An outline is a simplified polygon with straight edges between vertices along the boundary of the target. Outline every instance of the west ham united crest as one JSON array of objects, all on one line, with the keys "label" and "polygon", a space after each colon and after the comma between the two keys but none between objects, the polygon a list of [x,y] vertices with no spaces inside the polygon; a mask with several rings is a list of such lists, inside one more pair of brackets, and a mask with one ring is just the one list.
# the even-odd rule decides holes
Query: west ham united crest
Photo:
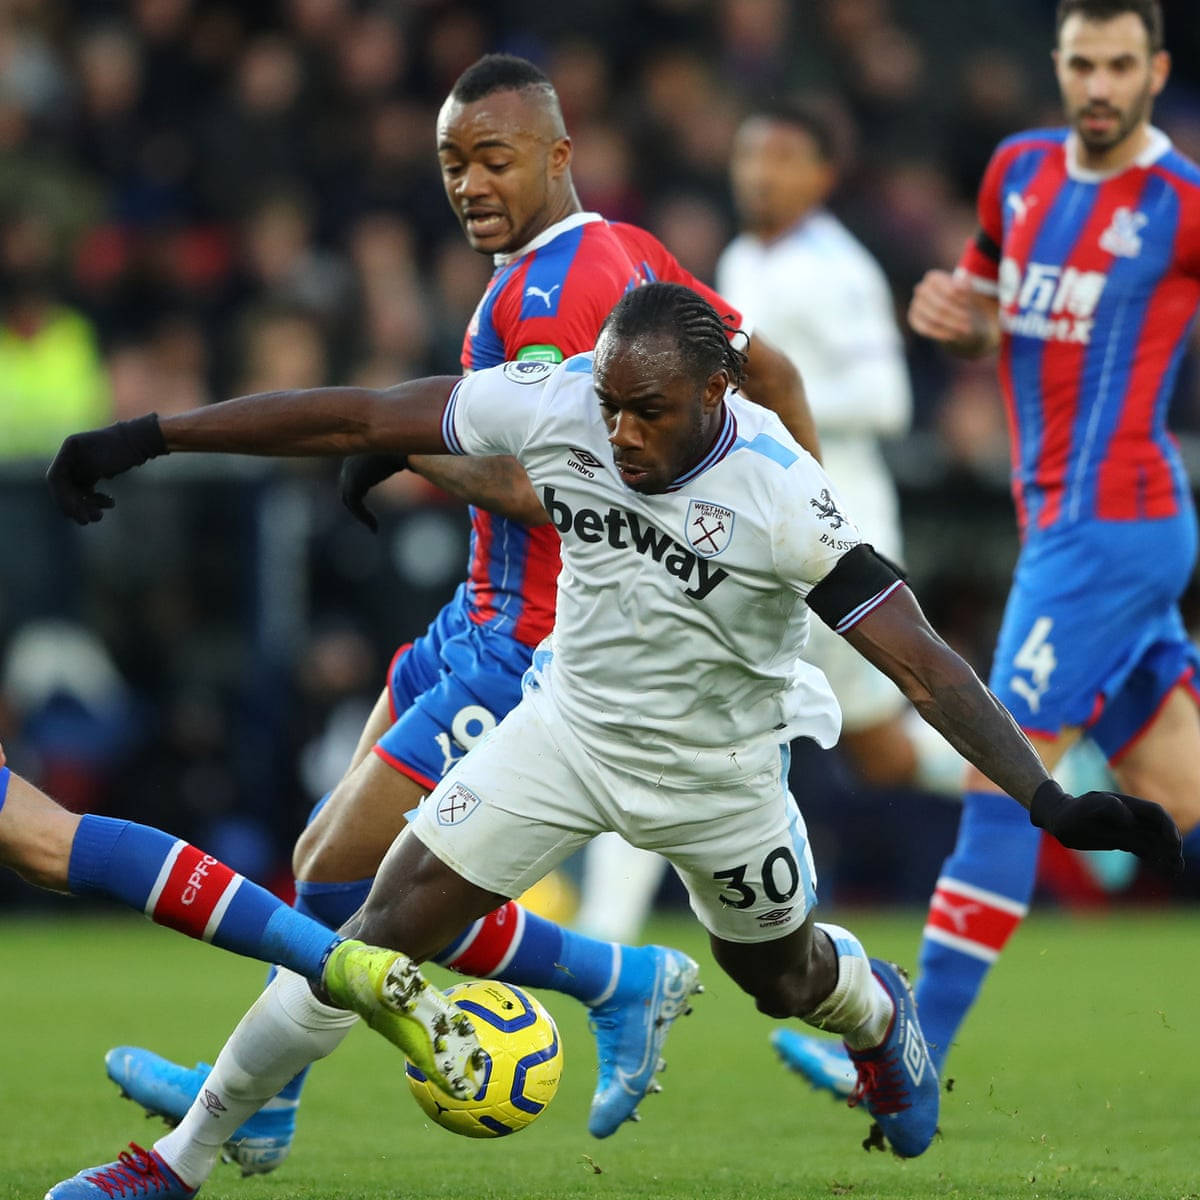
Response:
[{"label": "west ham united crest", "polygon": [[736,515],[732,510],[706,501],[691,499],[687,513],[685,533],[689,546],[701,557],[710,558],[721,553],[729,545]]},{"label": "west ham united crest", "polygon": [[480,798],[461,783],[456,783],[437,799],[435,812],[438,825],[449,826],[461,824],[477,809],[481,802]]}]

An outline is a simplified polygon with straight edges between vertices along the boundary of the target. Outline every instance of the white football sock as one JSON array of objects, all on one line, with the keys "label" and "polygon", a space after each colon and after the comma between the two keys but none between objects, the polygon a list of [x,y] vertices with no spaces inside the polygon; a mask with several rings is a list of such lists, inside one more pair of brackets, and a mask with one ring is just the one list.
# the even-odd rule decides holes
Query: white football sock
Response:
[{"label": "white football sock", "polygon": [[317,1002],[303,976],[281,968],[230,1036],[195,1101],[176,1128],[155,1143],[155,1149],[188,1186],[199,1187],[215,1166],[222,1146],[248,1117],[258,1110],[303,1068],[333,1051],[357,1021],[358,1015]]},{"label": "white football sock", "polygon": [[838,979],[833,991],[822,1003],[801,1019],[818,1028],[839,1033],[850,1048],[860,1050],[877,1046],[884,1040],[894,1012],[894,1004],[886,991],[874,976],[866,953],[858,939],[846,929],[834,925],[818,923],[814,927],[829,936],[837,953]]},{"label": "white football sock", "polygon": [[578,931],[598,940],[631,943],[637,940],[652,906],[667,863],[660,855],[632,846],[616,833],[609,832],[596,836],[585,848],[580,908],[573,923]]}]

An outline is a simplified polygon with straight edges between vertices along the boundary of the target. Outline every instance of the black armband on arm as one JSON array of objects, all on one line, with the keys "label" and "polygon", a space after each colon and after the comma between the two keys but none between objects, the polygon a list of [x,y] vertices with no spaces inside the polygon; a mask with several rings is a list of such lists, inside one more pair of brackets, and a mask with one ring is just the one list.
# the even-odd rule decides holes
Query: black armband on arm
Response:
[{"label": "black armband on arm", "polygon": [[824,622],[840,634],[845,632],[856,624],[904,583],[903,577],[892,564],[880,556],[869,544],[861,543],[843,555],[831,572],[810,591],[807,598],[808,605]]},{"label": "black armband on arm", "polygon": [[1001,248],[991,236],[980,227],[975,234],[975,245],[979,252],[992,261],[998,263],[1001,258]]}]

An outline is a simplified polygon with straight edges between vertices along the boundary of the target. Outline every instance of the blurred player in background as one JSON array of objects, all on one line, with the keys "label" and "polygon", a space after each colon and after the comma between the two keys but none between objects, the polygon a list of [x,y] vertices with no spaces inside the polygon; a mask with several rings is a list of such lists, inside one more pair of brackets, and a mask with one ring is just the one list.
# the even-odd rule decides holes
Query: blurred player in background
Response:
[{"label": "blurred player in background", "polygon": [[[875,259],[824,206],[838,182],[831,133],[817,115],[801,107],[782,105],[753,112],[737,131],[731,165],[732,192],[744,231],[726,249],[717,264],[717,290],[790,357],[803,376],[806,395],[818,429],[824,466],[877,550],[895,561],[903,561],[898,498],[878,441],[907,431],[911,408],[910,386],[890,288]],[[816,624],[804,655],[826,673],[843,712],[840,746],[864,782],[877,787],[914,787],[958,798],[966,763],[914,712],[894,684],[832,631]],[[594,935],[629,941],[638,934],[657,889],[664,864],[609,835],[588,846],[577,927]]]},{"label": "blurred player in background", "polygon": [[[153,416],[68,438],[50,470],[50,486],[60,509],[81,523],[96,521],[113,502],[94,486],[167,451],[303,455],[373,448],[519,456],[564,541],[555,627],[533,655],[519,706],[439,783],[388,852],[366,903],[343,930],[424,957],[505,898],[520,894],[597,833],[608,829],[668,856],[679,871],[719,964],[765,1013],[841,1032],[859,1073],[857,1095],[898,1155],[923,1154],[936,1130],[940,1093],[907,984],[897,967],[870,958],[850,930],[815,922],[816,879],[804,822],[788,784],[789,743],[800,736],[830,747],[839,735],[840,713],[825,676],[799,657],[814,612],[893,678],[924,716],[1028,808],[1028,818],[1069,845],[1118,846],[1178,866],[1180,834],[1160,806],[1104,791],[1070,797],[1052,780],[1009,714],[931,628],[895,570],[864,541],[822,470],[768,411],[737,396],[743,361],[718,313],[690,287],[660,281],[629,291],[603,325],[594,353],[556,364],[512,362],[471,375],[417,380],[388,389],[333,388],[260,394],[162,419]],[[155,1150],[194,1189],[210,1174],[223,1136],[256,1107],[245,1076],[259,1076],[261,1104],[310,1051],[304,1036],[249,1039],[250,1013],[224,1051],[199,1103]],[[53,1188],[51,1200],[98,1200],[110,1164]]]},{"label": "blurred player in background", "polygon": [[[1149,123],[1152,104],[1168,78],[1161,12],[1155,0],[1061,0],[1054,63],[1069,126],[1017,134],[996,148],[977,197],[980,228],[954,272],[930,271],[915,290],[908,318],[914,330],[969,358],[999,351],[999,374],[1013,436],[1013,488],[1022,545],[993,663],[990,685],[1023,726],[1047,767],[1053,768],[1076,740],[1086,735],[1104,752],[1119,785],[1162,804],[1186,835],[1200,821],[1200,721],[1196,675],[1198,659],[1177,607],[1196,559],[1196,518],[1186,472],[1164,422],[1186,336],[1200,301],[1200,170]],[[1040,841],[1017,805],[977,772],[970,773],[957,844],[938,881],[925,928],[917,997],[932,1055],[941,1066],[991,966],[1029,909]],[[845,1060],[812,1038],[806,1074],[819,1085],[846,1091]]]},{"label": "blurred player in background", "polygon": [[[374,525],[363,499],[371,486],[406,465],[473,504],[469,577],[423,637],[399,650],[347,776],[316,809],[294,852],[299,907],[336,929],[361,906],[385,852],[425,793],[516,704],[533,648],[552,628],[560,541],[520,467],[509,457],[468,460],[439,456],[367,455],[344,464],[343,497],[360,518]],[[437,149],[447,196],[472,248],[494,257],[497,269],[463,339],[462,365],[466,372],[508,361],[553,363],[592,347],[602,322],[624,291],[655,279],[675,280],[702,291],[727,313],[731,307],[693,279],[650,233],[582,211],[571,177],[572,148],[554,89],[540,70],[523,59],[497,54],[480,60],[457,80],[437,119]],[[435,960],[463,973],[565,992],[590,1006],[601,1069],[588,1128],[599,1138],[615,1132],[650,1087],[676,1007],[670,998],[693,987],[697,967],[680,952],[661,947],[623,947],[566,930],[511,901],[458,936]],[[139,1047],[118,1047],[107,1058],[109,1076],[144,1107],[178,1121],[206,1083],[208,1067],[183,1068]],[[776,410],[804,445],[816,445],[798,374],[786,358],[756,335],[749,338],[748,393]],[[229,1152],[245,1171],[262,1172],[278,1167],[291,1149],[301,1077],[230,1139]],[[585,474],[598,468],[584,455],[575,468]]]}]

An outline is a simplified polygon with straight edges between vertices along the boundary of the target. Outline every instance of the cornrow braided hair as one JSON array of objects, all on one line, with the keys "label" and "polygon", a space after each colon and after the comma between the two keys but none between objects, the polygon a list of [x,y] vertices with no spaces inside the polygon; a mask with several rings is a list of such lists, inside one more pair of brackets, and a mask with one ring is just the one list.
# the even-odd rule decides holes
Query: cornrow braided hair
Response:
[{"label": "cornrow braided hair", "polygon": [[743,384],[747,354],[731,342],[731,334],[744,335],[734,327],[732,315],[721,316],[703,296],[686,286],[667,282],[654,282],[633,289],[625,294],[606,319],[603,330],[623,339],[650,333],[665,333],[674,337],[689,373],[700,379],[705,379],[723,369],[733,390],[737,390]]}]

